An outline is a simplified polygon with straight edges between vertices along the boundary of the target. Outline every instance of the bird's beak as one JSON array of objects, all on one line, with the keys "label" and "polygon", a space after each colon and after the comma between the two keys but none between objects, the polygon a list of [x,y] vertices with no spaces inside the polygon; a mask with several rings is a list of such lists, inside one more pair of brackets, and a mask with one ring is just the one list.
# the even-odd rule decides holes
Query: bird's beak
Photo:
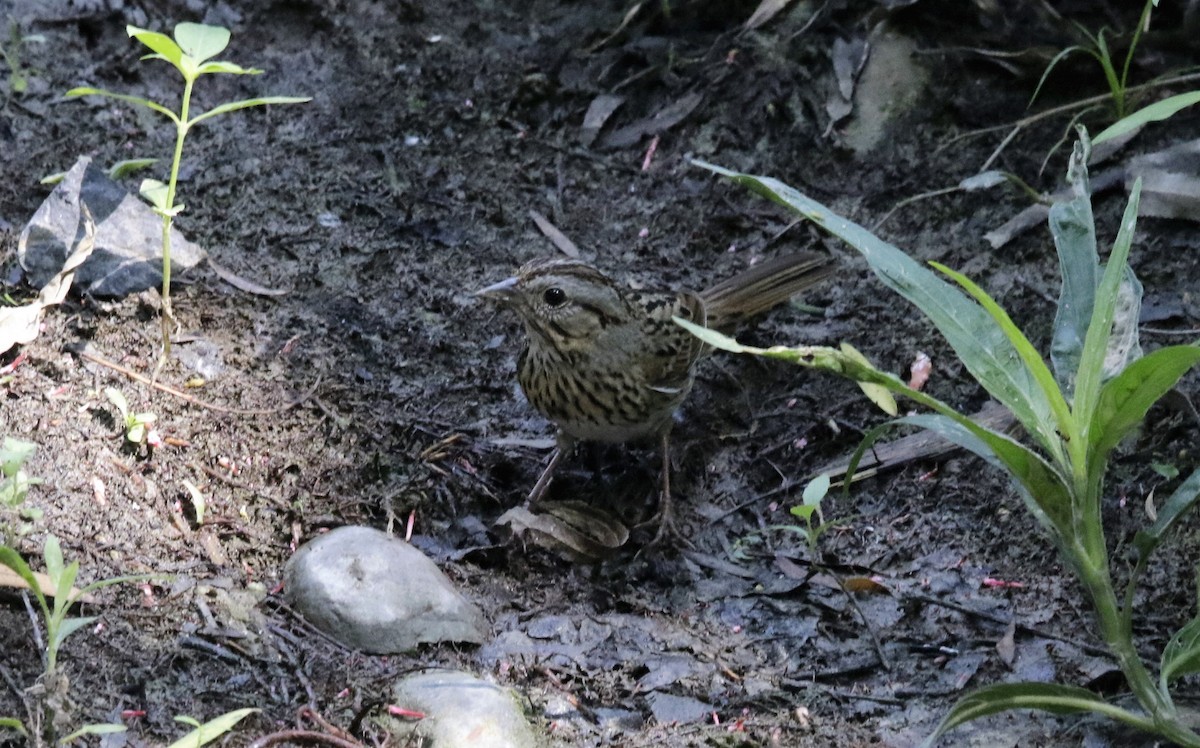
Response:
[{"label": "bird's beak", "polygon": [[474,293],[474,296],[494,301],[506,302],[512,299],[516,293],[516,288],[518,281],[518,277],[510,277],[479,290]]}]

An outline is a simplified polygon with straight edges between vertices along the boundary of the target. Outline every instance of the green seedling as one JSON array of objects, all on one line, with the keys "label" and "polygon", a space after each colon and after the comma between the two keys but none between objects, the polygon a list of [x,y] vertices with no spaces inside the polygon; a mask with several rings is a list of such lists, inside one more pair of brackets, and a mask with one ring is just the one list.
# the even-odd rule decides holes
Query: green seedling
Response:
[{"label": "green seedling", "polygon": [[107,398],[120,412],[123,423],[124,436],[127,442],[139,446],[147,442],[150,431],[149,427],[156,421],[157,417],[154,413],[149,412],[137,413],[132,412],[123,393],[113,387],[108,387],[103,391]]},{"label": "green seedling", "polygon": [[239,722],[247,716],[260,710],[256,708],[244,708],[228,712],[202,724],[192,717],[182,716],[175,716],[176,721],[194,727],[189,733],[171,744],[168,748],[199,748],[215,740],[231,730]]},{"label": "green seedling", "polygon": [[1073,45],[1062,50],[1048,63],[1030,100],[1030,106],[1035,101],[1049,75],[1059,62],[1077,53],[1084,53],[1093,57],[1102,69],[1117,118],[1123,118],[1128,114],[1127,109],[1128,79],[1131,63],[1143,32],[1148,28],[1152,9],[1158,5],[1158,0],[1147,0],[1119,71],[1107,38],[1108,29],[1102,28],[1094,34],[1080,24],[1075,24],[1078,31],[1086,40],[1085,44]]},{"label": "green seedling", "polygon": [[44,646],[46,674],[53,674],[57,669],[58,656],[63,643],[73,633],[95,621],[96,617],[68,617],[68,612],[75,602],[94,591],[123,582],[142,581],[153,577],[146,575],[122,576],[98,581],[79,589],[73,589],[80,568],[77,560],[65,565],[59,542],[55,536],[49,535],[43,549],[43,557],[54,600],[51,607],[31,569],[15,550],[7,546],[0,546],[0,563],[10,568],[23,579],[36,599],[41,613],[46,635]]},{"label": "green seedling", "polygon": [[22,94],[28,89],[28,70],[22,66],[21,53],[24,45],[32,43],[45,43],[45,37],[38,35],[23,35],[18,22],[10,17],[9,26],[9,37],[6,44],[0,45],[0,53],[9,69],[9,89],[11,94]]},{"label": "green seedling", "polygon": [[1138,705],[1135,709],[1078,686],[1049,683],[1008,683],[983,687],[959,700],[925,745],[971,719],[1014,709],[1041,709],[1057,714],[1096,713],[1189,748],[1200,748],[1200,738],[1176,708],[1170,687],[1182,676],[1200,673],[1200,614],[1175,633],[1160,653],[1157,679],[1142,660],[1133,637],[1134,593],[1152,554],[1179,520],[1200,501],[1200,468],[1181,482],[1148,526],[1132,540],[1137,561],[1121,596],[1113,584],[1101,509],[1108,464],[1116,445],[1139,428],[1149,411],[1200,359],[1200,343],[1168,346],[1142,356],[1136,337],[1141,289],[1128,263],[1142,184],[1136,181],[1106,266],[1099,261],[1086,169],[1090,146],[1081,128],[1068,174],[1073,196],[1051,208],[1050,223],[1064,279],[1054,322],[1049,364],[994,299],[966,277],[935,262],[932,266],[953,284],[870,232],[777,180],[743,174],[697,162],[808,218],[858,250],[884,284],[917,306],[939,329],[965,367],[986,391],[1010,410],[1027,434],[1025,442],[983,427],[940,400],[906,386],[901,379],[839,349],[820,347],[749,348],[713,331],[676,321],[716,348],[781,359],[883,387],[934,412],[905,417],[870,431],[851,460],[850,476],[867,448],[892,424],[907,424],[929,429],[1005,471],[1031,514],[1056,546],[1067,567],[1080,581],[1093,609],[1097,633],[1111,651]]},{"label": "green seedling", "polygon": [[40,509],[22,506],[31,487],[43,483],[42,479],[31,477],[23,470],[23,465],[36,449],[36,444],[6,437],[0,447],[0,543],[5,542],[9,529],[3,517],[4,511],[15,511],[26,523],[15,528],[16,535],[23,535],[29,532],[32,528],[28,521],[40,519],[43,513]]},{"label": "green seedling", "polygon": [[175,126],[175,144],[167,183],[152,179],[143,180],[139,192],[162,218],[162,354],[159,360],[160,370],[169,355],[174,319],[170,299],[171,264],[170,235],[173,219],[184,209],[184,205],[176,202],[178,177],[186,137],[194,126],[214,117],[247,108],[278,104],[304,103],[312,99],[307,97],[268,96],[223,103],[193,117],[191,110],[193,87],[201,75],[212,74],[259,75],[265,71],[254,68],[244,68],[231,62],[212,60],[229,44],[230,32],[222,27],[191,23],[180,23],[175,27],[173,39],[163,34],[127,25],[127,33],[152,51],[142,58],[169,62],[183,76],[184,86],[178,112],[153,100],[91,87],[78,87],[67,92],[67,98],[95,95],[103,96],[150,109],[166,117]]}]

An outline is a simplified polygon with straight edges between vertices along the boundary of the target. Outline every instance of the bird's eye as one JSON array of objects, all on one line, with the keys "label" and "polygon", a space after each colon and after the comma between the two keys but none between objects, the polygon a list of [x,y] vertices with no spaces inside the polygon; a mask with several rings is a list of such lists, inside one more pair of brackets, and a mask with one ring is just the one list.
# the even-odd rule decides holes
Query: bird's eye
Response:
[{"label": "bird's eye", "polygon": [[559,307],[566,303],[567,299],[567,295],[565,291],[558,287],[552,287],[545,290],[543,294],[543,299],[545,303],[552,307]]}]

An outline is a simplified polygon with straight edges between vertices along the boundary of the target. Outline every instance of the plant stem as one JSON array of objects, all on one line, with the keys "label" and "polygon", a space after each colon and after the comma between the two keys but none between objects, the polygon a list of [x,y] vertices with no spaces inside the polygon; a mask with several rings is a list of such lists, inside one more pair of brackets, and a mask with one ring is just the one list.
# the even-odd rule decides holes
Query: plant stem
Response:
[{"label": "plant stem", "polygon": [[194,79],[185,76],[185,86],[181,101],[179,117],[176,123],[176,141],[167,188],[163,221],[163,234],[162,287],[161,291],[162,309],[162,354],[159,364],[160,369],[170,355],[170,339],[175,321],[170,299],[171,263],[170,236],[175,208],[175,200],[178,177],[182,156],[184,142],[191,123],[188,118],[190,102]]},{"label": "plant stem", "polygon": [[1119,666],[1135,696],[1152,719],[1158,733],[1178,744],[1190,748],[1200,748],[1200,736],[1179,723],[1173,704],[1157,687],[1150,673],[1138,654],[1134,645],[1128,616],[1124,616],[1114,591],[1107,565],[1080,567],[1080,576],[1091,599],[1106,643],[1116,658]]}]

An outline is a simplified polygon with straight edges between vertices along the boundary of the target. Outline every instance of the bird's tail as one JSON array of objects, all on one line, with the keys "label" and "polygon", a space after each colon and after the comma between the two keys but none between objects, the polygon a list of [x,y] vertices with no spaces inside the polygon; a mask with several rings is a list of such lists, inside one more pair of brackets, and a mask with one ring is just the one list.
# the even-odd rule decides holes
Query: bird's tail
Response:
[{"label": "bird's tail", "polygon": [[828,256],[812,253],[796,253],[766,261],[712,287],[700,294],[704,302],[709,328],[729,332],[745,319],[764,312],[785,301],[795,294],[816,284],[833,274],[836,266]]}]

